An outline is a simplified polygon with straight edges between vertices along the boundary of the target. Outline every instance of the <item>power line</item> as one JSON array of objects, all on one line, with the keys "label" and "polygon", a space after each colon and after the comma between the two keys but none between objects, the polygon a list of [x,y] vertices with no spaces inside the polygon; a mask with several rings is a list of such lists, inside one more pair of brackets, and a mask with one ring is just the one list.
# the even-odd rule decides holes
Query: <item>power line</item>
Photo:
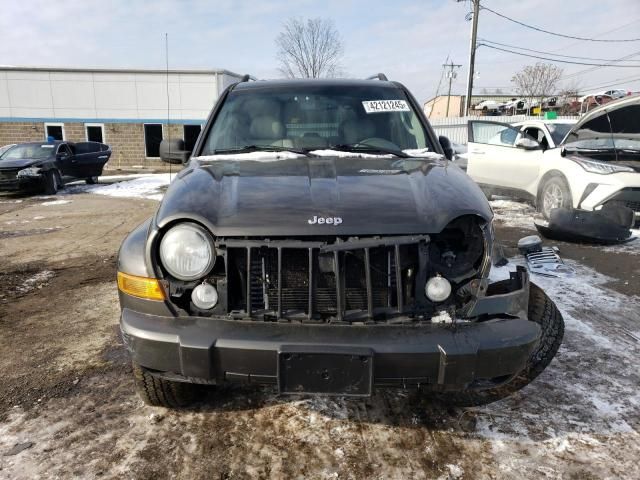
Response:
[{"label": "power line", "polygon": [[574,56],[558,54],[550,52],[540,51],[523,47],[507,44],[502,43],[480,38],[479,41],[484,42],[495,45],[499,45],[505,47],[514,48],[520,50],[542,54],[547,55],[556,56],[566,58],[584,60],[598,61],[609,62],[617,62],[622,60],[609,58],[609,59],[589,57]]},{"label": "power line", "polygon": [[[568,79],[580,76],[584,74],[592,72],[606,67],[600,66],[590,68],[586,69],[563,76],[561,79]],[[623,56],[615,61],[624,61],[630,58],[635,56],[640,55],[640,51],[639,51]]]},{"label": "power line", "polygon": [[581,37],[563,34],[543,29],[514,19],[491,9],[481,4],[481,8],[490,12],[497,16],[517,24],[536,31],[560,37],[583,41],[600,42],[610,43],[617,42],[635,42],[640,41],[640,38],[624,39],[600,39]]},{"label": "power line", "polygon": [[640,81],[640,76],[636,76],[634,77],[626,77],[612,80],[610,81],[614,83],[609,83],[601,85],[593,86],[589,86],[581,88],[581,90],[597,90],[603,88],[611,87],[620,85],[626,83],[630,83]]},{"label": "power line", "polygon": [[484,43],[479,43],[478,46],[485,46],[485,47],[505,52],[517,55],[533,58],[544,60],[552,62],[569,64],[590,66],[603,67],[632,68],[640,68],[640,64],[630,65],[606,64],[602,64],[581,62],[557,59],[528,54],[498,47]]}]

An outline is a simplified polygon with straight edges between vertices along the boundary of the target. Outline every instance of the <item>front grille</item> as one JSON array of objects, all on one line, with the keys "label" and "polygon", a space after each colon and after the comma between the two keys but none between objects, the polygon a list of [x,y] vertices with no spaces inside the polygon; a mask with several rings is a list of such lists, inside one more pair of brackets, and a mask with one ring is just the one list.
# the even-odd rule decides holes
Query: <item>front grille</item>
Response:
[{"label": "front grille", "polygon": [[246,316],[277,320],[285,318],[330,319],[337,321],[372,320],[416,313],[419,309],[414,301],[416,278],[419,274],[419,259],[423,257],[422,270],[426,268],[428,236],[393,237],[342,241],[267,241],[218,239],[219,246],[227,251],[228,311]]},{"label": "front grille", "polygon": [[17,174],[19,170],[20,169],[3,169],[5,170],[0,170],[0,181],[15,181],[17,178]]}]

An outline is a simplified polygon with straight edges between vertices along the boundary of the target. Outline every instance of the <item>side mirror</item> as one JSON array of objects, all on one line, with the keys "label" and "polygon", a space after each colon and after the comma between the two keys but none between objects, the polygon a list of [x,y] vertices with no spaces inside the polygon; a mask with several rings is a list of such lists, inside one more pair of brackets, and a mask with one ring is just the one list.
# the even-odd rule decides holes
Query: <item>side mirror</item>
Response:
[{"label": "side mirror", "polygon": [[541,148],[540,144],[536,141],[530,138],[526,137],[522,137],[515,141],[515,147],[520,148],[527,150],[532,150],[539,149]]},{"label": "side mirror", "polygon": [[174,164],[187,162],[192,152],[184,150],[185,146],[183,139],[172,139],[170,140],[162,140],[159,148],[161,161]]},{"label": "side mirror", "polygon": [[56,156],[57,159],[59,160],[63,160],[68,158],[69,156],[69,154],[67,153],[58,153]]},{"label": "side mirror", "polygon": [[439,136],[438,140],[444,152],[445,156],[448,160],[452,160],[454,155],[454,151],[451,143],[449,139],[445,136]]}]

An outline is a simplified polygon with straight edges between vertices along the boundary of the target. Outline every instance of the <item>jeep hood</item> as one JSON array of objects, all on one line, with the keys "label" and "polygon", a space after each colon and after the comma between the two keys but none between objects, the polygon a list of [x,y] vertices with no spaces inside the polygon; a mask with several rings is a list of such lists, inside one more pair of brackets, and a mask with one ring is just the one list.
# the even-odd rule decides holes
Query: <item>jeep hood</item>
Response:
[{"label": "jeep hood", "polygon": [[[418,159],[329,157],[317,158],[300,157],[269,161],[223,160],[194,165],[180,173],[170,185],[155,217],[156,225],[161,228],[174,221],[190,219],[203,223],[217,236],[280,236],[410,234],[440,232],[451,220],[466,214],[478,215],[489,222],[493,214],[483,193],[467,175],[450,162]],[[316,217],[342,220],[331,224],[313,222]]]}]

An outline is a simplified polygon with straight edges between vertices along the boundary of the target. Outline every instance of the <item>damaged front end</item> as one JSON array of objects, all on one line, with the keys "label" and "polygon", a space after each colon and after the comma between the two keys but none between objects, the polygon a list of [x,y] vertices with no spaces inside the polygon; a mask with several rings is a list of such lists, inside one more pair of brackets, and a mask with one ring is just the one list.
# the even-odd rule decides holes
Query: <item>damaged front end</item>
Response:
[{"label": "damaged front end", "polygon": [[[492,287],[488,280],[493,244],[493,232],[490,223],[475,215],[466,215],[453,220],[438,234],[360,237],[268,238],[213,238],[216,257],[212,270],[204,277],[189,281],[175,279],[163,268],[161,260],[155,262],[158,276],[164,279],[171,304],[179,314],[253,321],[323,324],[415,324],[483,321],[502,316],[526,318],[528,291],[526,272],[518,272],[510,283]],[[200,308],[192,302],[194,289],[204,284],[216,290],[217,303],[209,309]]]}]

